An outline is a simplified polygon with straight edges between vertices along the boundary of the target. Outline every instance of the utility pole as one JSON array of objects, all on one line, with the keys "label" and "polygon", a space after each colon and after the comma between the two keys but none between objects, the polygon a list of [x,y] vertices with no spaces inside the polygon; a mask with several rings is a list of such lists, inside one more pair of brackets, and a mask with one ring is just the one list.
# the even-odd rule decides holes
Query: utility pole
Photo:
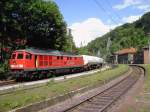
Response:
[{"label": "utility pole", "polygon": [[109,25],[109,32],[108,36],[109,34],[107,42],[107,48],[106,49],[108,53],[110,51],[111,39],[111,27]]},{"label": "utility pole", "polygon": [[107,54],[106,60],[108,57],[108,56],[112,55],[110,53],[111,40],[111,27],[110,29],[109,33],[110,31],[109,36],[107,42],[106,48]]},{"label": "utility pole", "polygon": [[100,50],[97,51],[97,56],[100,57]]},{"label": "utility pole", "polygon": [[71,49],[71,53],[73,50],[73,44],[72,46],[73,42],[72,44],[72,37],[71,39],[72,33],[71,35],[72,30],[71,29],[67,29],[69,30],[69,37],[71,38],[70,41],[71,47],[70,45]]},{"label": "utility pole", "polygon": [[149,39],[149,43],[148,41],[149,48],[148,46],[149,50],[148,60],[149,59],[148,61],[150,65],[150,32],[148,33]]},{"label": "utility pole", "polygon": [[73,49],[73,46],[72,43],[73,45],[72,40],[71,36],[72,37],[71,31],[72,33],[72,29],[68,28],[67,29],[67,36],[70,38],[68,38],[71,45],[70,48],[72,53]]}]

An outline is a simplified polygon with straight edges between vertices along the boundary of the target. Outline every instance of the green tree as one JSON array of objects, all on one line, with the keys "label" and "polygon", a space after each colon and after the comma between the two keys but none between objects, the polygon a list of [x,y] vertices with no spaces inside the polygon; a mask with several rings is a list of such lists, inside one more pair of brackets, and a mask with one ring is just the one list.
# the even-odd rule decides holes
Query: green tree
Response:
[{"label": "green tree", "polygon": [[[58,7],[54,1],[34,0],[1,0],[0,3],[0,55],[0,63],[1,61],[1,55],[3,58],[5,53],[3,48],[8,47],[10,47],[12,51],[16,49],[24,48],[29,47],[35,47],[42,48],[55,49],[65,51],[67,51],[69,46],[74,46],[73,40],[66,35],[66,24],[61,13],[60,12]],[[7,67],[5,67],[0,65],[0,73],[2,69],[3,73]],[[7,62],[8,57],[10,57],[11,52],[6,54],[9,54],[6,56],[4,61]],[[72,42],[68,41],[69,38]]]},{"label": "green tree", "polygon": [[31,46],[41,47],[55,49],[61,50],[65,50],[63,46],[67,43],[66,32],[66,25],[63,19],[63,17],[60,12],[57,6],[54,2],[51,1],[47,2],[39,0],[36,0],[36,2],[34,2],[24,11],[28,11],[27,12],[23,12],[24,14],[27,13],[25,16],[26,20],[25,18],[24,23],[23,21],[25,27],[23,28],[27,29],[28,45]]},{"label": "green tree", "polygon": [[[149,37],[148,33],[150,32],[150,12],[149,12],[145,14],[140,19],[135,22],[131,23],[127,23],[116,28],[110,32],[106,34],[101,37],[97,38],[89,43],[87,46],[87,50],[92,52],[95,56],[96,54],[99,50],[102,57],[108,57],[106,56],[111,54],[109,53],[113,53],[121,49],[125,48],[134,47],[138,49],[138,51],[142,50],[143,48],[144,47],[148,45],[148,39],[149,41],[148,35]],[[107,43],[109,37],[111,41],[110,50],[109,52],[107,49]]]},{"label": "green tree", "polygon": [[[29,46],[43,48],[48,48],[62,50],[66,50],[63,46],[68,43],[67,42],[66,29],[66,24],[61,13],[60,12],[58,7],[53,1],[33,0],[10,0],[4,1],[0,1],[0,40],[6,41],[3,43],[8,43],[12,45],[16,42],[16,39],[23,39],[27,40],[27,45]],[[9,40],[10,42],[7,41]]]},{"label": "green tree", "polygon": [[138,28],[142,28],[142,29],[145,33],[146,34],[150,33],[150,12],[145,13],[143,16],[142,16],[140,20],[139,20],[134,23],[136,25],[134,26]]},{"label": "green tree", "polygon": [[68,28],[68,30],[66,31],[68,31],[66,36],[66,40],[67,40],[65,44],[64,45],[64,49],[66,49],[66,51],[71,52],[76,52],[77,50],[75,44],[73,40],[73,38],[72,33],[71,35],[72,30]]}]

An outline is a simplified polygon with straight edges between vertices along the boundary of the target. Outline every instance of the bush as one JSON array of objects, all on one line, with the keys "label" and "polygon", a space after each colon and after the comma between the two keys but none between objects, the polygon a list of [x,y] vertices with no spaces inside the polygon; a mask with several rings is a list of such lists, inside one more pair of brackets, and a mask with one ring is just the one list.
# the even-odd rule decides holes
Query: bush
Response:
[{"label": "bush", "polygon": [[4,64],[0,64],[0,80],[5,79],[7,78],[8,68],[8,61],[5,61]]}]

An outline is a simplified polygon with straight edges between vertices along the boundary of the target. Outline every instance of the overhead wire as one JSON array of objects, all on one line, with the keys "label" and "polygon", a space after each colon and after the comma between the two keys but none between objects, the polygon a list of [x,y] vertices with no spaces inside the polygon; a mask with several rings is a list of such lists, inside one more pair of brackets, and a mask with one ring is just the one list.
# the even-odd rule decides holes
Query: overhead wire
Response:
[{"label": "overhead wire", "polygon": [[110,15],[100,3],[96,0],[94,0],[95,4],[103,11],[104,11],[111,20],[113,22],[116,24],[117,24],[119,23],[115,21],[112,17],[111,15],[110,17]]},{"label": "overhead wire", "polygon": [[104,0],[112,10],[117,18],[120,20],[122,19],[120,15],[115,11],[114,10],[112,5],[109,0]]},{"label": "overhead wire", "polygon": [[[101,4],[96,0],[94,0],[94,1],[101,10],[105,12],[106,15],[107,13],[107,15],[111,20],[113,22],[117,25],[119,23],[115,21],[112,17]],[[108,37],[107,46],[106,44],[106,49],[109,54],[110,50],[110,48],[109,50],[111,43],[111,38],[110,40],[111,37]],[[111,32],[111,25],[109,25],[110,29]],[[110,34],[108,35],[110,36]],[[106,57],[105,56],[105,58],[106,58]]]}]

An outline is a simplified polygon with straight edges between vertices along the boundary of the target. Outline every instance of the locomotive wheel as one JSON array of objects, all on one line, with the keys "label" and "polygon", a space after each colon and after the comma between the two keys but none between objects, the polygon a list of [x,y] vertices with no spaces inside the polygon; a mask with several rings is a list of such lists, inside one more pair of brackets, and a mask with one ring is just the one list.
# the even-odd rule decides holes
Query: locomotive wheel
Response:
[{"label": "locomotive wheel", "polygon": [[51,78],[52,76],[52,72],[50,72],[47,74],[47,78]]},{"label": "locomotive wheel", "polygon": [[42,75],[40,73],[36,73],[38,74],[38,79],[42,79]]}]

